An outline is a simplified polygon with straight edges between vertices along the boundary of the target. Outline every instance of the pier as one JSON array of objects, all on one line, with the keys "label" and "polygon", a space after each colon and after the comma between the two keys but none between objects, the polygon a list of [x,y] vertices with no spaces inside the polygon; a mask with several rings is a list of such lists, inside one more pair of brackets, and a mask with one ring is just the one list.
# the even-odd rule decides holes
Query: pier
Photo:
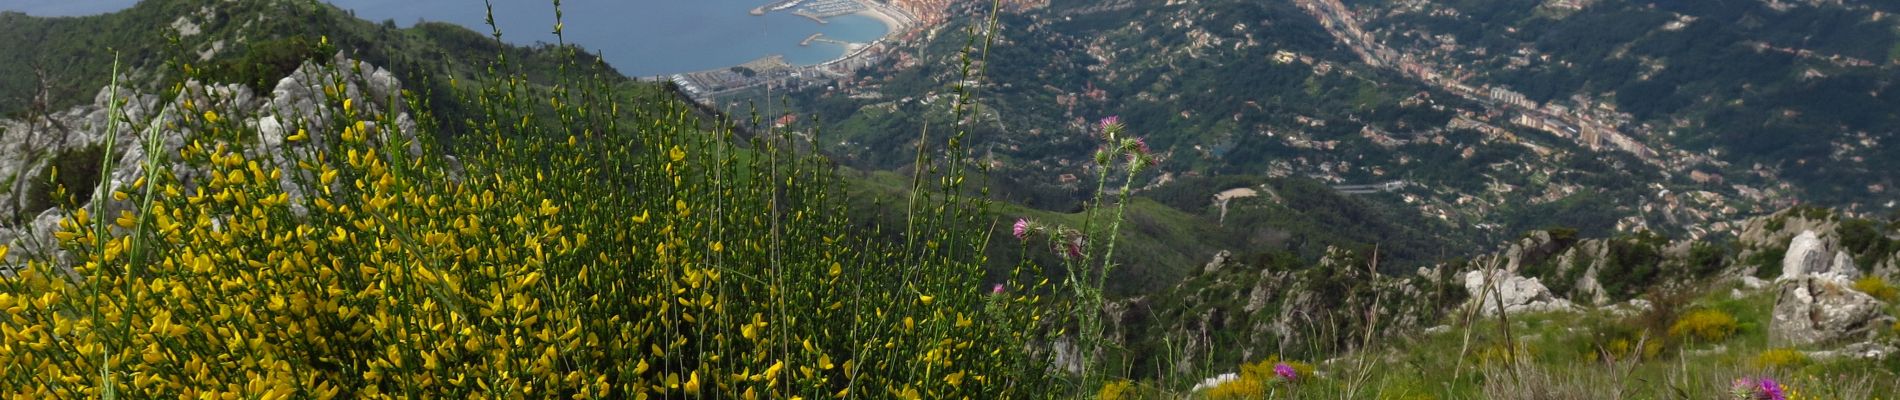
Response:
[{"label": "pier", "polygon": [[800,42],[800,46],[807,47],[813,42],[819,39],[823,36],[823,33],[814,33],[806,38]]},{"label": "pier", "polygon": [[822,17],[824,16],[808,12],[808,11],[802,9],[801,10],[793,11],[792,14],[810,19],[822,25],[830,23]]}]

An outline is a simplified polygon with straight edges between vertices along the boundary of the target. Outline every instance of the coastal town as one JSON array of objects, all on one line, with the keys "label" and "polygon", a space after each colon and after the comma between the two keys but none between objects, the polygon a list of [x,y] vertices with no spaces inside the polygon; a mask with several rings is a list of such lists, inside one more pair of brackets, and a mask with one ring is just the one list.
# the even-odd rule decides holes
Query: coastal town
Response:
[{"label": "coastal town", "polygon": [[916,17],[904,9],[870,0],[778,0],[753,9],[749,12],[757,17],[780,11],[807,18],[819,24],[828,24],[828,18],[850,15],[858,15],[876,19],[888,28],[885,36],[869,43],[848,42],[825,37],[821,34],[814,34],[802,40],[800,46],[826,45],[844,47],[843,56],[814,65],[793,65],[780,55],[770,55],[738,66],[655,77],[654,80],[669,80],[677,84],[686,94],[701,102],[710,102],[722,96],[761,87],[797,88],[824,84],[850,75],[855,71],[879,62],[891,48],[891,38],[918,25]]},{"label": "coastal town", "polygon": [[1369,66],[1394,69],[1415,80],[1436,86],[1459,96],[1484,104],[1502,114],[1514,116],[1506,119],[1512,124],[1545,132],[1557,137],[1569,139],[1593,150],[1616,150],[1626,152],[1654,165],[1663,166],[1658,153],[1640,140],[1633,138],[1630,133],[1647,133],[1648,127],[1633,125],[1630,115],[1616,111],[1614,104],[1579,96],[1572,98],[1569,106],[1551,102],[1541,105],[1508,87],[1497,85],[1475,85],[1465,82],[1472,74],[1456,64],[1427,61],[1433,56],[1415,54],[1387,46],[1362,28],[1360,20],[1349,8],[1338,0],[1300,0],[1295,3],[1314,16],[1326,30],[1345,44]]},{"label": "coastal town", "polygon": [[[722,97],[763,87],[794,89],[828,84],[848,77],[856,71],[878,63],[889,55],[900,40],[910,37],[912,33],[942,25],[950,19],[952,2],[947,0],[774,0],[749,10],[750,15],[762,16],[772,13],[787,13],[806,18],[818,24],[830,24],[829,19],[849,15],[863,16],[877,20],[886,26],[886,35],[868,43],[844,41],[815,34],[806,37],[800,42],[800,46],[839,46],[844,49],[840,57],[813,65],[794,65],[779,55],[770,55],[738,66],[653,77],[649,79],[675,82],[686,93],[699,102],[709,102]],[[1048,5],[1048,0],[1006,0],[1001,3],[1005,9],[1020,10]]]}]

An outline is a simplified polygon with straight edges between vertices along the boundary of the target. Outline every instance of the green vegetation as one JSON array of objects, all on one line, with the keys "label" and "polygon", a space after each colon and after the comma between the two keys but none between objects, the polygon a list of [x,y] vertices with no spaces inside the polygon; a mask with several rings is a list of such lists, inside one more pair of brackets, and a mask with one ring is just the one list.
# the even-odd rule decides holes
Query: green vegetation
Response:
[{"label": "green vegetation", "polygon": [[[109,196],[86,208],[68,202],[54,239],[62,253],[19,254],[23,268],[0,277],[0,337],[0,366],[0,377],[9,395],[38,398],[247,396],[258,397],[570,397],[579,398],[774,397],[1038,397],[1060,392],[1040,351],[1020,351],[1060,333],[1042,285],[1032,276],[984,277],[982,248],[987,239],[970,228],[989,218],[979,201],[957,199],[955,181],[912,186],[914,214],[900,242],[854,230],[830,169],[777,135],[738,139],[727,121],[703,130],[692,107],[661,91],[630,97],[610,79],[588,78],[580,57],[561,53],[550,85],[539,85],[524,72],[504,72],[462,84],[474,117],[447,121],[419,106],[425,98],[357,98],[357,65],[334,65],[319,80],[333,117],[299,125],[283,147],[266,147],[239,110],[219,109],[212,93],[165,92],[185,133],[183,148],[148,151],[139,182],[98,182]],[[467,130],[453,163],[433,132],[451,123]],[[400,131],[397,110],[413,112],[421,131]],[[957,162],[944,162],[947,177],[960,182]],[[521,71],[499,56],[492,71]],[[130,145],[163,146],[156,133]],[[116,169],[108,156],[97,174]]]},{"label": "green vegetation", "polygon": [[[1387,267],[1409,268],[1447,258],[1439,248],[1463,248],[1530,230],[1568,225],[1598,236],[1610,234],[1619,219],[1639,214],[1636,201],[1655,192],[1642,183],[1668,180],[1633,158],[1578,149],[1569,139],[1517,131],[1527,144],[1590,156],[1546,157],[1522,145],[1475,130],[1447,127],[1455,117],[1484,114],[1478,104],[1383,70],[1363,66],[1304,11],[1292,3],[1215,0],[1193,5],[1144,3],[1121,7],[1062,3],[1001,18],[1001,35],[984,71],[982,108],[988,110],[967,124],[948,118],[945,86],[958,81],[952,72],[966,21],[953,19],[942,34],[925,36],[896,49],[899,56],[861,72],[855,84],[838,90],[808,89],[769,99],[747,96],[721,102],[768,101],[814,118],[835,140],[820,147],[849,166],[867,170],[904,170],[910,161],[903,153],[879,150],[908,147],[909,134],[929,127],[966,126],[984,161],[995,163],[987,181],[998,200],[1044,210],[1075,211],[1089,193],[1062,176],[1087,176],[1083,162],[1092,150],[1081,122],[1103,115],[1120,115],[1168,160],[1143,179],[1175,178],[1142,193],[1189,214],[1206,209],[1206,182],[1248,181],[1241,186],[1267,184],[1265,177],[1312,178],[1326,184],[1367,184],[1401,180],[1415,184],[1399,194],[1361,200],[1368,208],[1350,213],[1328,207],[1315,218],[1269,216],[1229,225],[1250,227],[1212,240],[1258,244],[1270,229],[1308,238],[1331,235],[1376,235],[1377,229],[1328,229],[1308,235],[1308,223],[1337,216],[1353,225],[1392,225],[1403,231],[1378,240],[1311,240],[1294,247],[1312,262],[1329,244],[1363,249],[1380,242]],[[1582,190],[1551,203],[1541,197],[1560,187]],[[1412,236],[1406,227],[1419,227],[1429,235]]]},{"label": "green vegetation", "polygon": [[[1281,359],[1272,355],[1258,356],[1200,373],[1205,377],[1238,371],[1231,385],[1202,395],[1235,393],[1270,398],[1509,398],[1728,398],[1731,383],[1738,378],[1774,378],[1799,398],[1873,398],[1900,390],[1900,370],[1888,362],[1867,359],[1810,357],[1810,349],[1771,345],[1766,328],[1774,300],[1773,292],[1752,292],[1738,299],[1727,294],[1735,285],[1722,285],[1701,290],[1667,295],[1681,300],[1673,303],[1657,302],[1657,310],[1629,313],[1612,309],[1511,315],[1507,323],[1494,316],[1467,317],[1462,311],[1443,321],[1450,329],[1441,332],[1380,335],[1374,344],[1312,366],[1321,373],[1309,377],[1303,370],[1296,380],[1246,378]],[[1700,325],[1727,333],[1724,340],[1672,340],[1666,332],[1675,321],[1711,321]],[[1135,384],[1152,398],[1173,393],[1160,381],[1151,385]],[[1650,326],[1662,315],[1683,315],[1662,320],[1662,331]]]},{"label": "green vegetation", "polygon": [[[296,2],[260,2],[240,12],[283,11],[284,29],[255,37],[228,27],[252,14],[232,13],[207,22],[205,37],[245,37],[226,58],[174,54],[164,64],[131,54],[175,118],[127,122],[120,91],[109,91],[107,145],[53,155],[53,193],[36,196],[61,207],[54,252],[21,247],[0,281],[0,393],[25,398],[157,397],[730,398],[1526,398],[1556,394],[1580,397],[1703,398],[1723,396],[1734,378],[1773,376],[1808,396],[1857,398],[1900,391],[1900,364],[1818,356],[1769,342],[1766,329],[1775,294],[1706,280],[1737,264],[1727,243],[1694,244],[1677,257],[1662,234],[1646,232],[1598,240],[1603,256],[1583,255],[1613,300],[1644,299],[1650,306],[1490,316],[1468,309],[1462,262],[1432,265],[1482,236],[1415,213],[1398,194],[1345,195],[1314,179],[1247,176],[1220,155],[1269,158],[1289,149],[1231,134],[1240,124],[1174,116],[1242,110],[1243,97],[1167,100],[1120,97],[1124,112],[1153,119],[1100,123],[1056,147],[1082,150],[1083,177],[1057,210],[993,203],[989,186],[1017,170],[990,171],[976,140],[1002,121],[978,95],[1031,89],[967,84],[975,78],[1042,74],[1020,47],[986,53],[996,32],[964,32],[960,59],[934,73],[954,77],[942,103],[886,113],[939,127],[851,137],[910,144],[908,169],[858,172],[810,150],[831,132],[755,129],[767,115],[734,121],[681,100],[676,89],[627,81],[573,47],[516,48],[442,24],[402,29],[343,18],[334,8]],[[1270,66],[1188,59],[1197,68],[1259,72],[1240,86],[1305,90],[1317,109],[1277,110],[1251,124],[1306,112],[1365,115],[1406,124],[1441,125],[1448,114],[1387,105],[1415,91],[1341,73],[1285,79]],[[267,146],[245,110],[221,109],[215,93],[188,92],[187,78],[263,89],[301,67],[318,72],[326,118],[294,125],[280,146]],[[1608,196],[1588,193],[1508,211],[1523,224],[1612,220]],[[1896,247],[1885,226],[1813,208],[1789,214],[1841,221],[1842,247],[1872,263]],[[1206,173],[1148,192],[1162,151],[1211,137],[1212,156],[1168,159]],[[385,99],[362,96],[362,60],[383,60],[413,79],[411,89]],[[1228,92],[1214,79],[1158,71],[1122,84],[1160,91]],[[1416,172],[1446,178],[1524,154],[1489,146],[1466,157],[1444,146],[1430,156],[1471,161]],[[132,12],[75,21],[112,25],[197,12],[178,1],[148,1]],[[1266,21],[1298,11],[1287,5],[1221,4],[1207,9],[1221,21]],[[1549,253],[1523,267],[1567,295],[1583,268],[1560,270]],[[99,179],[120,169],[113,146],[146,146],[136,182]],[[1549,231],[1557,252],[1578,248],[1598,225]],[[1317,42],[1306,21],[1262,28],[1299,30],[1313,54],[1343,56]],[[1895,289],[1872,277],[1854,287],[1891,301]],[[1253,188],[1258,195],[1211,204],[1214,192]],[[1313,130],[1354,146],[1357,127]],[[159,124],[136,140],[118,145],[119,130]],[[1496,183],[1607,177],[1501,177]],[[101,84],[116,87],[126,75],[108,69]],[[1237,252],[1219,263],[1203,264],[1219,249]],[[1113,21],[1084,14],[1073,25]],[[198,51],[181,38],[170,49]]]}]

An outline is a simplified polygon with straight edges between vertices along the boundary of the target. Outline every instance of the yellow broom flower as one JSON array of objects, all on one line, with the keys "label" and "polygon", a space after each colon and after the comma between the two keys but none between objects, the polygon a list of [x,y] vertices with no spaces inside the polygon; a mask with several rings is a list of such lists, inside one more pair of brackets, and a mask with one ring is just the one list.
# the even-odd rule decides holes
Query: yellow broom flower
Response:
[{"label": "yellow broom flower", "polygon": [[690,375],[689,379],[683,384],[683,389],[686,393],[695,395],[699,393],[700,383],[697,371],[693,371]]}]

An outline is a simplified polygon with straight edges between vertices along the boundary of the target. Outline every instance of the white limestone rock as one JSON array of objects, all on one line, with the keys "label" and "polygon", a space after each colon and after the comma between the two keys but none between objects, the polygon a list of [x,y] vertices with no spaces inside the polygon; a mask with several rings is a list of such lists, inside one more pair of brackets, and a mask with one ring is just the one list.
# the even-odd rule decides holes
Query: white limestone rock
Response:
[{"label": "white limestone rock", "polygon": [[1791,240],[1782,261],[1782,272],[1776,281],[1784,281],[1804,277],[1811,273],[1827,269],[1830,255],[1825,245],[1812,230],[1803,231],[1797,236]]},{"label": "white limestone rock", "polygon": [[1870,338],[1881,330],[1891,326],[1893,317],[1883,314],[1884,304],[1870,295],[1854,290],[1849,283],[1830,277],[1804,277],[1778,283],[1781,292],[1774,307],[1770,327],[1770,339],[1776,343],[1796,346],[1849,340],[1862,340]]},{"label": "white limestone rock", "polygon": [[1555,297],[1538,279],[1521,277],[1504,270],[1498,270],[1494,279],[1488,279],[1483,271],[1466,272],[1464,286],[1484,314],[1494,315],[1501,311],[1508,314],[1527,312],[1570,310],[1576,306],[1568,300]]}]

